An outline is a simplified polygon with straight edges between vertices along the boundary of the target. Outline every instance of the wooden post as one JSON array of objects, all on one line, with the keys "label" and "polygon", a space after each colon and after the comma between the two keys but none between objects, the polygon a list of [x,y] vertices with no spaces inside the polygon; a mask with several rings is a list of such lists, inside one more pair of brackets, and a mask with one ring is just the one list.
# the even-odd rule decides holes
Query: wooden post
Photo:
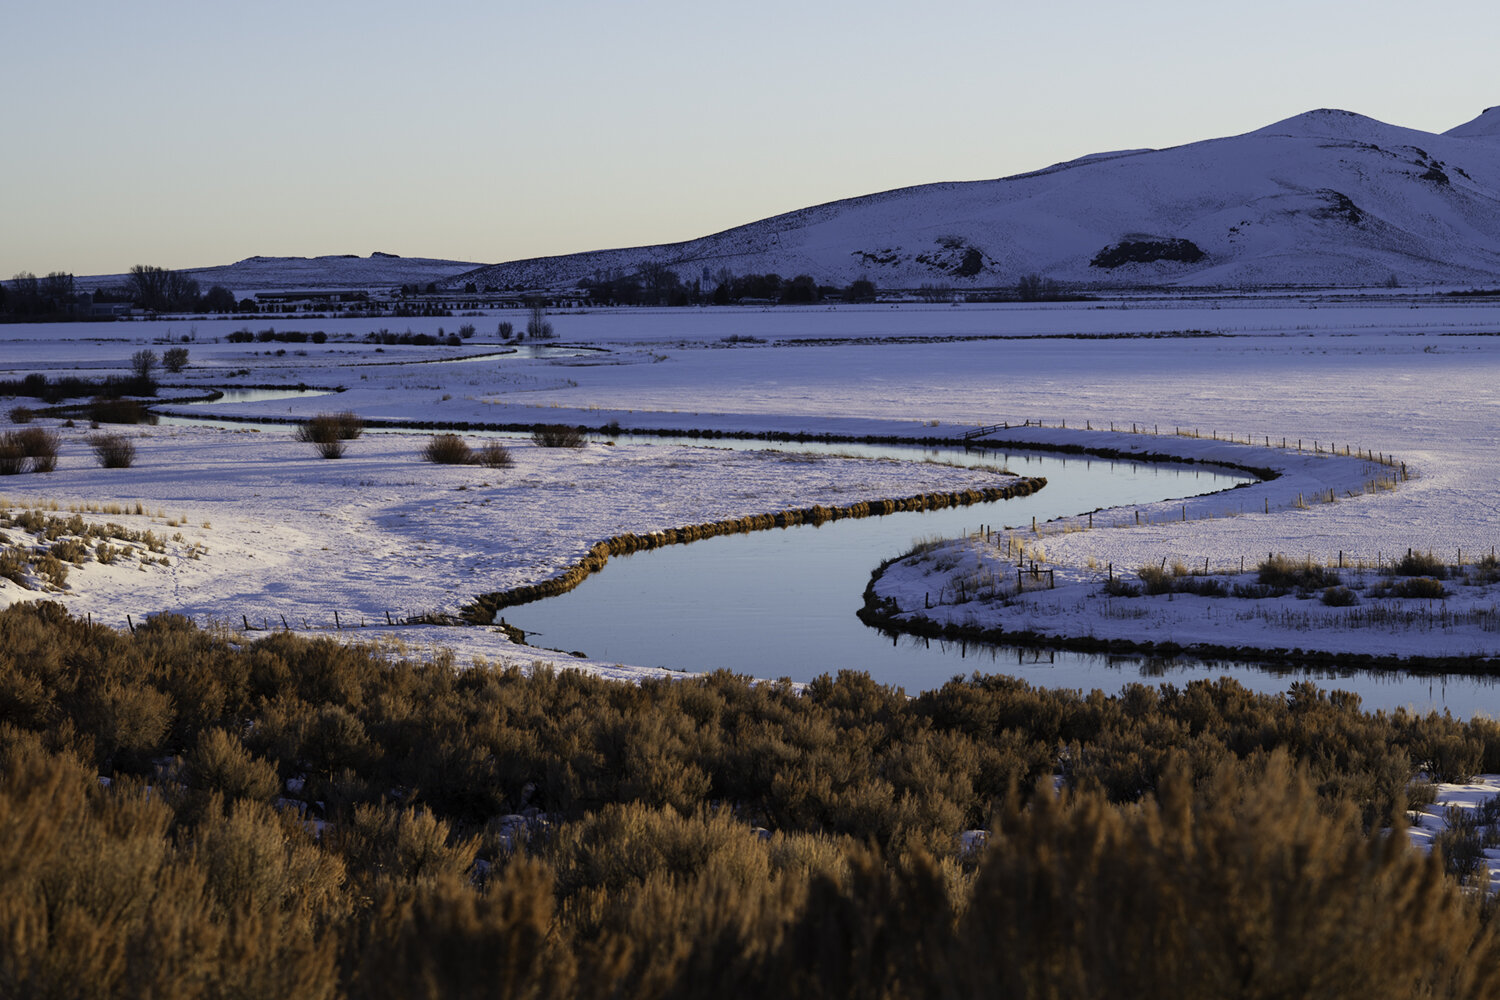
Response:
[{"label": "wooden post", "polygon": [[284,631],[289,631],[289,627],[284,615],[285,614],[281,614],[281,618],[283,625]]},{"label": "wooden post", "polygon": [[335,609],[333,613],[335,618],[336,626],[337,629],[341,629],[341,624],[337,610]]},{"label": "wooden post", "polygon": [[242,620],[244,627],[245,631],[249,631],[250,627],[248,624],[248,618],[242,613]]},{"label": "wooden post", "polygon": [[127,622],[129,626],[131,633],[135,635],[135,627],[131,618],[130,614],[127,614]]}]

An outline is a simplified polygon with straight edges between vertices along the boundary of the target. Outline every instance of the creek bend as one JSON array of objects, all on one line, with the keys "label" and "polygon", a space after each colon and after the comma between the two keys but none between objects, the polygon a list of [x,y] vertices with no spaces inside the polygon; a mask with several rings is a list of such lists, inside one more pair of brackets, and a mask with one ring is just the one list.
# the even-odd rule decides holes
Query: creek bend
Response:
[{"label": "creek bend", "polygon": [[[825,672],[854,669],[915,694],[971,672],[1009,674],[1041,687],[1117,692],[1129,683],[1174,684],[1229,675],[1251,690],[1279,694],[1299,679],[1358,694],[1369,709],[1450,710],[1455,716],[1500,715],[1500,680],[1487,676],[1416,674],[1399,671],[1077,652],[884,634],[855,617],[873,569],[922,538],[954,536],[983,526],[1020,526],[1101,508],[1126,507],[1224,490],[1252,479],[1244,473],[1201,465],[1154,463],[1040,452],[818,442],[789,444],[725,439],[697,446],[1001,466],[1024,477],[1045,476],[1049,485],[1030,496],[967,506],[803,525],[712,538],[616,557],[570,592],[502,610],[497,616],[526,631],[530,643],[551,649],[582,652],[594,660],[695,672],[722,669],[753,676],[807,681]],[[162,422],[246,427],[213,420],[211,407],[192,405]],[[690,440],[632,437],[636,441],[683,447]],[[522,434],[469,431],[465,437],[518,437]],[[320,394],[292,390],[277,398]],[[429,433],[385,428],[380,433]],[[286,424],[266,423],[264,429],[286,429]]]},{"label": "creek bend", "polygon": [[[798,444],[787,449],[1004,466],[1020,476],[1046,476],[1049,485],[1031,496],[961,507],[790,527],[715,538],[615,557],[571,592],[504,609],[499,616],[528,633],[528,642],[548,648],[581,652],[593,659],[690,671],[725,669],[758,677],[809,681],[821,673],[853,668],[914,694],[970,672],[1011,674],[1038,686],[1115,692],[1132,682],[1186,684],[1189,680],[1230,676],[1254,691],[1282,692],[1299,679],[1359,694],[1367,708],[1449,709],[1457,716],[1500,713],[1500,686],[1491,677],[1418,675],[1400,672],[1075,652],[885,634],[860,622],[855,613],[874,567],[924,537],[957,535],[984,526],[1022,525],[1104,507],[1129,506],[1232,488],[1250,477],[1209,467],[1143,463],[1018,451],[978,453],[947,449]],[[734,447],[766,447],[765,443],[735,442]]]}]

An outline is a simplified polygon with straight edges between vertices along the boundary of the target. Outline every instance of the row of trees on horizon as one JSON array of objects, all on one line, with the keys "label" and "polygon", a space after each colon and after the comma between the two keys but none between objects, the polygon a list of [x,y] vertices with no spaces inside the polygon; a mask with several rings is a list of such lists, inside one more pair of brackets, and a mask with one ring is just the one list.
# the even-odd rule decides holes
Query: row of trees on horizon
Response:
[{"label": "row of trees on horizon", "polygon": [[126,305],[152,312],[191,312],[224,313],[239,311],[245,303],[255,305],[251,300],[237,301],[232,291],[220,284],[202,291],[198,282],[186,273],[149,265],[136,265],[130,269],[124,285],[85,290],[79,288],[75,276],[68,272],[54,271],[41,278],[30,272],[21,271],[8,281],[0,282],[0,318],[28,321],[87,319],[99,314],[101,306]]},{"label": "row of trees on horizon", "polygon": [[[132,266],[123,285],[81,290],[73,274],[56,270],[41,278],[24,270],[8,281],[0,281],[0,321],[36,322],[111,318],[120,306],[149,313],[259,313],[258,303],[249,298],[237,300],[233,291],[218,283],[205,290],[188,273],[149,265]],[[727,269],[688,282],[666,264],[648,263],[635,273],[609,272],[580,280],[576,287],[587,292],[590,301],[599,305],[635,306],[727,305],[748,303],[813,304],[828,301],[865,304],[877,300],[877,286],[864,276],[842,287],[823,283],[804,273],[788,279],[774,273],[737,275]],[[1012,291],[988,293],[993,300],[1054,300],[1064,296],[1058,283],[1035,274],[1024,275]],[[945,285],[923,285],[917,294],[929,301],[953,301],[953,289]],[[438,293],[435,282],[426,286],[402,285],[399,290],[400,297]],[[471,282],[464,290],[478,292]]]}]

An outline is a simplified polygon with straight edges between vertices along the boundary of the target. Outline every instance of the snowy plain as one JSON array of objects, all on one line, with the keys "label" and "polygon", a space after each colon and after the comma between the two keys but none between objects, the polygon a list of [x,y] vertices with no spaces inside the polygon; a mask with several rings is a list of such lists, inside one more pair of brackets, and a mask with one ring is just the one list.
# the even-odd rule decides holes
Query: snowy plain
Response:
[{"label": "snowy plain", "polygon": [[[193,386],[302,385],[344,388],[340,394],[221,405],[203,410],[287,420],[347,408],[367,418],[496,423],[556,422],[630,427],[949,438],[978,425],[1044,423],[1002,436],[1280,468],[1281,479],[1186,503],[1162,502],[1136,528],[1133,510],[1094,516],[1095,530],[1044,529],[1038,544],[1061,577],[1094,588],[1104,566],[1127,570],[1166,558],[1226,569],[1278,554],[1369,561],[1409,549],[1481,553],[1500,542],[1495,514],[1500,462],[1495,430],[1500,384],[1500,304],[1427,295],[1323,296],[1146,300],[1030,306],[930,305],[762,309],[604,310],[552,316],[559,343],[604,349],[572,357],[495,359],[498,316],[409,320],[270,318],[3,327],[3,376],[121,373],[134,351],[187,337],[192,362],[160,395],[187,395]],[[426,436],[365,434],[339,462],[323,462],[282,428],[192,428],[166,425],[134,428],[141,456],[132,470],[98,470],[78,428],[67,430],[58,471],[0,481],[8,502],[142,503],[205,554],[161,568],[75,567],[57,600],[106,620],[170,609],[235,625],[245,619],[327,627],[336,607],[343,617],[383,623],[386,615],[455,610],[475,594],[551,577],[604,537],[777,509],[991,484],[993,472],[852,460],[788,461],[784,455],[627,443],[559,453],[512,441],[518,466],[501,472],[427,465],[416,456]],[[1266,621],[1202,617],[1190,601],[1172,601],[1171,616],[1111,619],[1084,609],[1068,628],[1147,627],[1159,639],[1205,627],[1223,643],[1228,628],[1247,645],[1314,647],[1305,628],[1294,643],[1266,633]],[[527,661],[545,654],[512,646],[488,629],[400,632],[472,655]],[[358,341],[374,329],[453,332],[466,322],[479,328],[461,347],[375,347]],[[1338,648],[1423,652],[1446,640],[1430,632],[1392,637],[1365,630],[1338,640]],[[326,331],[327,344],[226,343],[224,337],[236,329]],[[1357,491],[1394,467],[1326,454],[1331,447],[1390,456],[1411,474],[1391,490]],[[39,596],[0,582],[0,601]],[[1461,636],[1453,651],[1493,651]],[[1297,504],[1331,488],[1337,502]],[[898,552],[870,552],[871,569]]]}]

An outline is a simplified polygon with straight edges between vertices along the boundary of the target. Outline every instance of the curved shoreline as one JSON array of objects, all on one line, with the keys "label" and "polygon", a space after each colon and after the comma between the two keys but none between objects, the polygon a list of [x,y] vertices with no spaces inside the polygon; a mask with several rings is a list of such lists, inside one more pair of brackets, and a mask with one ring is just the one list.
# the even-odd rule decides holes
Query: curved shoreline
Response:
[{"label": "curved shoreline", "polygon": [[594,544],[582,560],[552,579],[478,596],[461,610],[461,617],[473,624],[491,624],[495,614],[502,609],[571,591],[592,574],[602,569],[610,557],[720,536],[807,524],[819,524],[832,520],[860,518],[968,505],[1030,495],[1046,486],[1045,477],[1019,478],[1006,486],[951,492],[930,492],[902,498],[874,500],[839,506],[813,506],[642,533],[625,533]]},{"label": "curved shoreline", "polygon": [[[1276,468],[1178,455],[1160,451],[1144,452],[1066,443],[991,438],[971,439],[960,436],[861,435],[805,432],[664,428],[628,428],[615,425],[598,426],[569,425],[587,433],[610,438],[624,436],[702,441],[725,440],[747,441],[762,440],[772,444],[799,443],[882,445],[934,448],[959,448],[982,451],[1007,450],[1048,453],[1152,464],[1196,465],[1234,470],[1267,481],[1279,478],[1282,472]],[[542,422],[417,421],[388,418],[363,418],[366,429],[456,432],[529,433],[543,427],[557,426],[558,421]],[[217,422],[260,423],[294,426],[306,422],[307,416],[217,414],[207,417],[198,414],[164,413],[160,415]],[[181,401],[171,400],[159,405],[176,405]]]},{"label": "curved shoreline", "polygon": [[875,592],[875,585],[889,566],[907,557],[903,555],[882,562],[872,574],[863,596],[863,605],[855,612],[862,622],[887,634],[972,642],[988,645],[1054,649],[1086,653],[1192,658],[1204,661],[1222,660],[1301,667],[1334,667],[1368,671],[1397,670],[1412,674],[1488,676],[1500,674],[1500,656],[1403,656],[1277,647],[1232,646],[1204,643],[1180,644],[1169,640],[1160,642],[1089,636],[1052,635],[1031,630],[1008,631],[999,626],[989,627],[941,623],[921,615],[903,618],[904,611]]}]

